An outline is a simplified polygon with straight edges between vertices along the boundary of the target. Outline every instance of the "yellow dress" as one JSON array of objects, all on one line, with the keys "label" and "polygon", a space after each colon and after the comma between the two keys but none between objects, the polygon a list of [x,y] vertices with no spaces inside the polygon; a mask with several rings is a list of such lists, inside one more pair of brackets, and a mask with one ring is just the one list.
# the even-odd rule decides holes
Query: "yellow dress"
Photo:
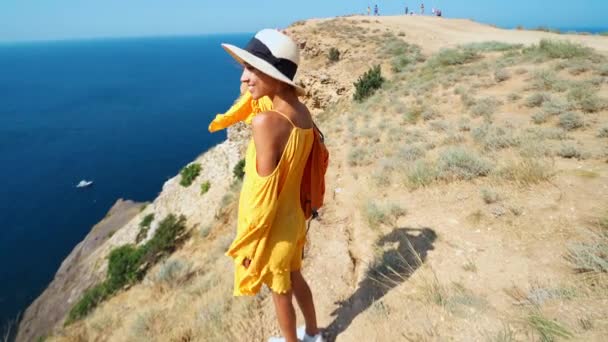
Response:
[{"label": "yellow dress", "polygon": [[[255,295],[264,283],[275,292],[284,293],[291,289],[290,272],[301,269],[301,257],[306,237],[305,218],[300,203],[300,184],[304,168],[311,149],[314,137],[312,128],[306,129],[295,126],[285,114],[279,113],[289,120],[293,127],[279,162],[271,174],[264,176],[258,175],[256,167],[256,152],[253,138],[249,141],[245,161],[245,175],[239,201],[237,236],[225,254],[234,259],[235,271],[234,296]],[[242,263],[245,258],[252,260],[249,267],[245,268]]]}]

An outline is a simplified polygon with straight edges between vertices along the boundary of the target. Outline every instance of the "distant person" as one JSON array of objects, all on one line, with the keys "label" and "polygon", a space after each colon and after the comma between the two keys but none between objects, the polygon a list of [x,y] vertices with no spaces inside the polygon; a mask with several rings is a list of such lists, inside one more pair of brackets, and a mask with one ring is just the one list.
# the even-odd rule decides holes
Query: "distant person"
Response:
[{"label": "distant person", "polygon": [[432,15],[435,15],[436,11],[436,10],[433,6],[432,10],[431,14],[432,12]]},{"label": "distant person", "polygon": [[371,13],[371,9],[369,5],[367,8],[367,16],[370,16]]},{"label": "distant person", "polygon": [[442,15],[442,13],[440,9],[437,9],[435,13],[437,15],[435,16],[441,17]]},{"label": "distant person", "polygon": [[420,7],[421,15],[424,15],[424,10],[425,6],[424,8],[424,3],[421,3]]},{"label": "distant person", "polygon": [[407,5],[405,8],[405,15],[408,15],[409,11],[409,9]]},{"label": "distant person", "polygon": [[376,4],[375,3],[374,10],[374,15],[377,16],[379,15],[378,5]]}]

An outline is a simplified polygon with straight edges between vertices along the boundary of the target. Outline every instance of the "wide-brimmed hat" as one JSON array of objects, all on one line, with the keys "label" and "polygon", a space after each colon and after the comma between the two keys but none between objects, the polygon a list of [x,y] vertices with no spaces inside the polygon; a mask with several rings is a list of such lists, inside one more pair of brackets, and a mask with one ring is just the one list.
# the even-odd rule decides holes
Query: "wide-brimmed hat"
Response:
[{"label": "wide-brimmed hat", "polygon": [[301,96],[306,94],[306,91],[301,87],[295,84],[294,79],[299,63],[299,49],[296,43],[290,38],[284,34],[274,29],[263,29],[252,38],[244,49],[235,46],[230,44],[222,44],[222,47],[234,58],[241,64],[246,63],[265,74],[275,79],[293,86],[296,90],[297,95]]}]

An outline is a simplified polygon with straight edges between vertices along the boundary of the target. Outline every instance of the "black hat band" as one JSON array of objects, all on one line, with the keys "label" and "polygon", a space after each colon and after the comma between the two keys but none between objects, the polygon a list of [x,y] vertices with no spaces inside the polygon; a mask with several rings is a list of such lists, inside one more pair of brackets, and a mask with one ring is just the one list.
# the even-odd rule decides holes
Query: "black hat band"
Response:
[{"label": "black hat band", "polygon": [[255,37],[250,40],[248,44],[245,48],[245,50],[271,64],[284,75],[293,81],[295,75],[297,70],[297,64],[292,61],[288,59],[275,57],[267,46]]}]

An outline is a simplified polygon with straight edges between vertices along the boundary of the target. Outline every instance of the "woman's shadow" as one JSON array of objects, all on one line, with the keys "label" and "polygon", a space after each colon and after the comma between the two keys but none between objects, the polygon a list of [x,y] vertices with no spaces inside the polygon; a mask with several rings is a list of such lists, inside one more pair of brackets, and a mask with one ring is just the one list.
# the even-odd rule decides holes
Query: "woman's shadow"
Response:
[{"label": "woman's shadow", "polygon": [[397,247],[384,252],[379,261],[369,267],[365,278],[360,282],[357,290],[346,300],[338,303],[339,307],[331,315],[336,317],[325,330],[328,340],[332,341],[341,333],[346,330],[356,316],[368,308],[392,289],[408,279],[422,264],[426,258],[427,251],[433,249],[433,243],[436,239],[437,235],[432,229],[428,228],[417,229],[413,228],[395,228],[392,232],[377,241],[376,246],[381,247],[390,243],[397,244]]}]

